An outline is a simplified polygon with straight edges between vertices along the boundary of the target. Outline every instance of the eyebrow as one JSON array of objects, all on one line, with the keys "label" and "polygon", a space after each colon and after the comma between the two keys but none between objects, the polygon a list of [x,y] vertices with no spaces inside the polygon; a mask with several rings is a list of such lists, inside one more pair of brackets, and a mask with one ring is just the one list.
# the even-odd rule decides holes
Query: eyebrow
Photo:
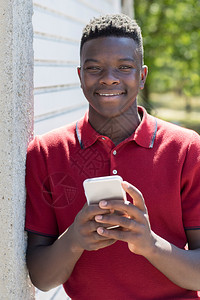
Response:
[{"label": "eyebrow", "polygon": [[[131,58],[120,58],[119,61],[126,61],[135,62],[135,60]],[[84,62],[84,64],[90,62],[100,62],[98,60],[94,59],[90,58],[92,59],[86,59]]]},{"label": "eyebrow", "polygon": [[98,60],[94,59],[86,59],[84,62],[84,64],[90,62],[98,62]]},{"label": "eyebrow", "polygon": [[126,61],[135,62],[135,60],[131,58],[122,58],[118,60],[121,61]]}]

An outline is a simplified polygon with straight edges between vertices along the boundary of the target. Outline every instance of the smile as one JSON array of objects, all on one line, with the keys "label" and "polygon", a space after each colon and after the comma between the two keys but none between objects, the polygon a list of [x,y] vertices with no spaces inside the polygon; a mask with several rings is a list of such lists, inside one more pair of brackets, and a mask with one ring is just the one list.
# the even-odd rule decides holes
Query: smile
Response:
[{"label": "smile", "polygon": [[125,94],[121,92],[119,93],[96,93],[100,96],[110,97],[113,96],[118,96],[123,94]]}]

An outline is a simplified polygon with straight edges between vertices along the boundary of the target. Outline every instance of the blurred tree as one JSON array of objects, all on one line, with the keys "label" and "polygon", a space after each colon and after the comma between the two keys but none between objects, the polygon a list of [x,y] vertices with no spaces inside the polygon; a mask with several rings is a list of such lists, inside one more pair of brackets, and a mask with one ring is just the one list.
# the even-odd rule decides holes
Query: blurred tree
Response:
[{"label": "blurred tree", "polygon": [[149,73],[144,91],[142,97],[146,107],[150,110],[150,100],[149,96],[150,92],[163,92],[174,91],[185,96],[187,100],[191,95],[196,95],[200,93],[200,0],[185,0],[181,1],[167,0],[134,0],[135,17],[142,30],[144,45],[144,59],[149,68]]}]

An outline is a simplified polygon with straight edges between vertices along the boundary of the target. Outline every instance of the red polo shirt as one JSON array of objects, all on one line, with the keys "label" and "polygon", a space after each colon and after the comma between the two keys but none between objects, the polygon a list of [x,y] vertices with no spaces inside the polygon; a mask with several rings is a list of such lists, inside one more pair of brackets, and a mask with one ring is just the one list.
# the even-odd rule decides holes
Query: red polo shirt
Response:
[{"label": "red polo shirt", "polygon": [[[83,187],[83,181],[87,178],[117,174],[138,188],[143,194],[148,210],[152,230],[157,234],[178,247],[183,249],[187,242],[184,229],[200,229],[200,136],[193,131],[165,122],[147,114],[141,106],[138,111],[143,115],[142,121],[134,133],[128,138],[116,146],[108,137],[98,134],[91,126],[88,121],[88,113],[76,123],[71,124],[41,136],[37,136],[30,144],[28,150],[26,183],[27,187],[26,230],[38,233],[42,235],[58,236],[72,224],[76,215],[86,202]],[[107,299],[111,300],[132,299],[140,300],[147,299],[198,299],[197,292],[184,290],[174,284],[155,268],[144,258],[129,251],[126,243],[118,242],[113,245],[97,251],[84,251],[76,265],[69,280],[64,284],[65,291],[72,299],[79,300]]]}]

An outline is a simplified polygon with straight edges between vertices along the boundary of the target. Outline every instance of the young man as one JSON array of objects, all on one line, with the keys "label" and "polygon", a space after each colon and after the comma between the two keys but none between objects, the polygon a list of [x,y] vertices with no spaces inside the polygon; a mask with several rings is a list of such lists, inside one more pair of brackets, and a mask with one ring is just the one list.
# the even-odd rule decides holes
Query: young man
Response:
[{"label": "young man", "polygon": [[[141,107],[137,107],[137,95],[139,90],[143,88],[147,74],[147,68],[143,63],[142,39],[139,27],[134,21],[123,15],[109,15],[92,20],[84,30],[81,42],[80,67],[78,71],[82,89],[89,103],[89,110],[82,119],[74,123],[41,136],[35,137],[28,148],[26,182],[27,186],[26,227],[28,235],[27,264],[33,284],[40,289],[45,291],[62,284],[70,298],[79,300],[108,299],[113,300],[120,299],[199,299],[197,291],[200,286],[200,137],[194,132],[160,120],[151,116]],[[83,181],[87,178],[112,175],[121,175],[124,180],[123,187],[128,195],[129,204],[114,200],[106,201],[102,199],[99,204],[87,206],[83,188]],[[119,224],[120,228],[106,229],[106,224],[114,225]],[[112,214],[114,210],[121,211],[123,215]]]}]

